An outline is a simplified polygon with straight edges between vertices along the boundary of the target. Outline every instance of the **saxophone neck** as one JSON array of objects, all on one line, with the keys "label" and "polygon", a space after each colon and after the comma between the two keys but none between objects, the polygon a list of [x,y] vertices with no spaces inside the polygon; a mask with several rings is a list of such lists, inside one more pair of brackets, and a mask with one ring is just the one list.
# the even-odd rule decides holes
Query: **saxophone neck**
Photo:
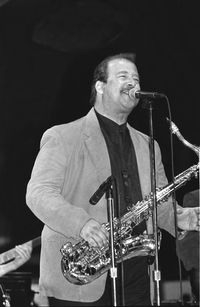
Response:
[{"label": "saxophone neck", "polygon": [[192,144],[183,137],[178,128],[175,124],[175,123],[171,121],[167,118],[167,120],[170,124],[171,125],[171,129],[172,133],[176,135],[181,142],[186,146],[195,152],[198,156],[199,158],[200,156],[200,146],[195,146],[197,145]]}]

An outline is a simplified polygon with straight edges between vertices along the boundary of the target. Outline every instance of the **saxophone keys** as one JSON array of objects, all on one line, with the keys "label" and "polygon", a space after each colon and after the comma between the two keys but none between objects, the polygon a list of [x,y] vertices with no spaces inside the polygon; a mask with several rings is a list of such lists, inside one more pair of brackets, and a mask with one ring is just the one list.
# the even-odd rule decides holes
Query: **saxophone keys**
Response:
[{"label": "saxophone keys", "polygon": [[67,242],[67,243],[63,245],[60,251],[62,255],[66,257],[67,255],[68,257],[70,253],[71,254],[73,250],[73,247],[71,242]]}]

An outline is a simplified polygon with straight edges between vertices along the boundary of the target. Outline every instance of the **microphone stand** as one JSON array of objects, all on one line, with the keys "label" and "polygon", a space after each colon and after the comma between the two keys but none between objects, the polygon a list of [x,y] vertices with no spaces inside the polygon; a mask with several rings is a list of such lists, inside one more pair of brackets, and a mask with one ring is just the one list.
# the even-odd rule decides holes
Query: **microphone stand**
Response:
[{"label": "microphone stand", "polygon": [[145,99],[143,105],[144,108],[149,109],[149,123],[150,145],[150,159],[151,181],[151,189],[152,201],[153,207],[152,205],[153,212],[152,216],[153,220],[153,229],[155,241],[155,258],[153,274],[154,286],[154,295],[155,293],[154,302],[156,296],[156,306],[160,306],[160,294],[159,283],[161,279],[161,275],[158,266],[158,233],[157,214],[157,210],[156,189],[156,181],[155,160],[155,154],[154,143],[153,124],[152,115],[153,113],[152,100],[148,99]]},{"label": "microphone stand", "polygon": [[113,188],[113,177],[112,175],[106,179],[92,196],[89,201],[92,205],[96,205],[96,203],[100,200],[102,196],[106,193],[107,204],[108,214],[110,229],[110,242],[111,258],[111,262],[110,275],[112,279],[112,284],[113,306],[117,306],[116,284],[117,272],[116,262],[115,260],[114,239],[114,209]]},{"label": "microphone stand", "polygon": [[114,207],[113,192],[113,188],[112,183],[108,188],[106,192],[107,203],[108,207],[108,211],[110,230],[110,239],[111,257],[111,263],[110,274],[112,281],[112,290],[113,306],[117,306],[117,300],[116,287],[117,269],[115,258],[114,241]]}]

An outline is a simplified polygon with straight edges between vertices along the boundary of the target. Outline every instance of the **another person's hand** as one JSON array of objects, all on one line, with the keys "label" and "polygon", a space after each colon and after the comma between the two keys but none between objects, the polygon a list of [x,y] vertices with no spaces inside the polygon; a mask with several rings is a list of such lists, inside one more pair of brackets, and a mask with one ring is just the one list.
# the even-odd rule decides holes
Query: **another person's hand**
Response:
[{"label": "another person's hand", "polygon": [[5,264],[0,265],[0,276],[2,276],[14,270],[15,270],[21,266],[30,259],[32,250],[32,246],[23,244],[24,245],[17,245],[15,248],[15,259]]},{"label": "another person's hand", "polygon": [[80,233],[80,237],[87,241],[91,246],[98,247],[100,248],[104,246],[108,245],[109,238],[109,234],[108,232],[100,223],[93,219],[90,219],[83,227]]},{"label": "another person's hand", "polygon": [[31,256],[32,248],[30,245],[18,245],[15,247],[16,253],[16,257],[14,261],[17,263],[15,264],[20,266],[29,260]]},{"label": "another person's hand", "polygon": [[185,208],[178,208],[177,211],[177,223],[179,228],[184,230],[193,231],[200,231],[200,207],[187,207]]}]

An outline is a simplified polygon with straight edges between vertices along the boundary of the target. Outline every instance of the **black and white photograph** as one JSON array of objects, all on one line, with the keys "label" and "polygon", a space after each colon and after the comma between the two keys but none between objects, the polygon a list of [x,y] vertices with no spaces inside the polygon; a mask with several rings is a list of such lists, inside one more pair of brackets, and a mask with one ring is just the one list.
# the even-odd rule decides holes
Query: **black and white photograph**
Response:
[{"label": "black and white photograph", "polygon": [[0,0],[0,187],[0,307],[69,306],[199,306],[199,243],[200,221],[199,195],[200,137],[200,110],[199,77],[200,57],[199,8],[198,1],[126,0]]}]

